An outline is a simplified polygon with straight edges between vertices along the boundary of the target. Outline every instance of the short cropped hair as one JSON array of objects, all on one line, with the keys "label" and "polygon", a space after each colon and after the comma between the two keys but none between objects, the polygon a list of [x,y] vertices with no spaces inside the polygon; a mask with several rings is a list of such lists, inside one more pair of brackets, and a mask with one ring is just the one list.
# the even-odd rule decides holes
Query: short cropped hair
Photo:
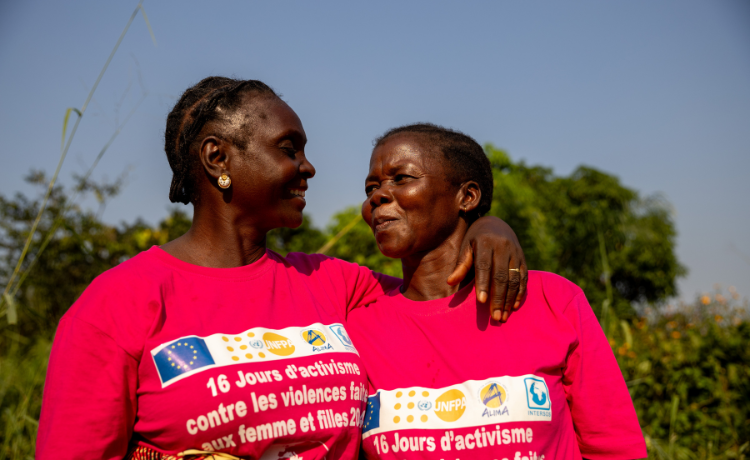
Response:
[{"label": "short cropped hair", "polygon": [[373,142],[375,148],[383,144],[388,138],[400,134],[416,134],[426,141],[429,147],[437,149],[442,153],[448,180],[454,185],[459,186],[468,181],[475,181],[479,186],[481,197],[479,204],[473,211],[467,214],[467,219],[472,222],[488,212],[491,207],[494,185],[491,165],[482,147],[471,137],[458,131],[430,123],[419,123],[393,128],[389,130]]}]

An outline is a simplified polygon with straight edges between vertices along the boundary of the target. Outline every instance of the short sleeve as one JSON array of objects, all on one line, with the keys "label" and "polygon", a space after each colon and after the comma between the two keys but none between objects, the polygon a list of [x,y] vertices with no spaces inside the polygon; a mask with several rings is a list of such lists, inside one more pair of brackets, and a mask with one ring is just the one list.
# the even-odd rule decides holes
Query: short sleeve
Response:
[{"label": "short sleeve", "polygon": [[375,272],[368,268],[357,264],[319,254],[289,253],[285,259],[303,273],[316,277],[315,282],[325,286],[326,292],[329,298],[336,299],[335,313],[344,320],[349,312],[355,308],[368,305],[386,293],[391,291],[402,284],[401,279]]},{"label": "short sleeve", "polygon": [[375,272],[368,268],[354,264],[342,261],[344,265],[342,267],[345,274],[347,298],[346,305],[346,311],[347,315],[353,309],[371,304],[378,298],[386,293],[391,291],[402,284],[401,279]]},{"label": "short sleeve", "polygon": [[645,458],[647,454],[645,443],[633,405],[624,380],[615,358],[597,319],[583,293],[578,293],[565,308],[564,314],[576,331],[578,340],[569,351],[563,377],[563,382],[582,456],[588,459],[630,459]]},{"label": "short sleeve", "polygon": [[95,326],[83,320],[66,315],[60,323],[53,344],[45,385],[36,448],[36,459],[77,459],[81,458],[120,459],[126,455],[135,420],[138,361],[118,346],[112,338]]}]

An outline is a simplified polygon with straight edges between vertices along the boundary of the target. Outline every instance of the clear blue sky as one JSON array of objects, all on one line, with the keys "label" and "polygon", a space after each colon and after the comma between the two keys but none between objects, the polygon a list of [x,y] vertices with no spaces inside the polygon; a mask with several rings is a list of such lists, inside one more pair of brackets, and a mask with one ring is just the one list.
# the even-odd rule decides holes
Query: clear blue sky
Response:
[{"label": "clear blue sky", "polygon": [[[201,2],[148,0],[144,4],[159,45],[155,48],[141,16],[135,20],[85,116],[62,172],[63,182],[86,169],[139,94],[137,68],[150,94],[102,161],[95,176],[113,178],[129,168],[127,189],[107,206],[104,217],[110,223],[142,217],[153,224],[167,213],[170,172],[162,147],[165,116],[183,89],[211,74],[260,79],[272,85],[300,115],[309,137],[308,155],[319,171],[308,193],[308,211],[318,225],[325,225],[334,211],[360,202],[372,139],[391,126],[417,121],[430,121],[463,130],[481,142],[490,142],[507,150],[513,158],[551,167],[565,175],[582,163],[618,175],[624,184],[646,194],[661,193],[673,204],[678,232],[678,257],[691,271],[680,283],[683,299],[711,289],[714,283],[736,286],[744,296],[750,295],[750,5],[744,0],[691,1],[461,2],[251,2],[243,1]],[[0,193],[31,192],[21,179],[31,167],[53,172],[59,155],[62,119],[66,108],[80,106],[137,2],[28,1],[0,3],[0,135],[4,143]]]}]

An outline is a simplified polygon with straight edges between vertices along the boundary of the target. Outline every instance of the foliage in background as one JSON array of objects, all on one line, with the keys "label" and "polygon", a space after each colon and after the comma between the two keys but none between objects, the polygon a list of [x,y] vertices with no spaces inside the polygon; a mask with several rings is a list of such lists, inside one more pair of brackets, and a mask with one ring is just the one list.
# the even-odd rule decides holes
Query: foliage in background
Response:
[{"label": "foliage in background", "polygon": [[[630,390],[653,458],[678,459],[746,458],[749,445],[750,358],[747,346],[750,336],[747,301],[740,309],[736,294],[707,296],[692,305],[673,310],[659,307],[667,296],[674,294],[675,277],[684,271],[674,256],[674,227],[664,202],[640,199],[636,193],[620,185],[615,177],[582,167],[569,177],[556,177],[547,169],[511,162],[503,152],[489,147],[488,151],[495,170],[496,190],[492,212],[508,221],[520,236],[531,268],[558,271],[584,287],[593,305],[598,307],[606,296],[602,260],[609,260],[616,297],[613,319],[608,322],[607,333]],[[32,458],[47,360],[56,324],[63,313],[97,274],[156,244],[162,244],[186,232],[191,224],[185,213],[175,208],[164,221],[153,227],[141,221],[110,226],[98,219],[102,207],[119,189],[119,183],[101,185],[80,180],[77,189],[95,194],[101,206],[98,214],[70,204],[70,194],[55,186],[22,270],[26,277],[14,300],[15,321],[10,322],[8,304],[0,308],[0,458]],[[338,212],[325,229],[316,229],[307,218],[298,229],[279,229],[269,233],[267,246],[283,254],[294,251],[316,252],[336,235],[341,237],[326,253],[399,277],[400,263],[381,255],[367,225],[359,218],[357,206]],[[18,194],[11,198],[0,196],[0,283],[6,284],[41,202]],[[44,237],[53,227],[57,227],[44,252],[38,253]],[[652,304],[638,316],[630,301]],[[29,181],[44,186],[46,180],[41,173],[30,174]],[[604,234],[607,257],[602,258],[597,235]]]},{"label": "foliage in background", "polygon": [[512,161],[504,151],[487,144],[486,149],[493,168],[495,187],[491,214],[504,219],[517,233],[530,268],[558,273],[582,287],[596,312],[607,296],[598,235],[603,236],[610,267],[613,290],[612,308],[619,317],[634,317],[633,302],[661,302],[676,294],[676,278],[685,274],[686,270],[677,260],[674,250],[676,231],[668,203],[658,197],[642,198],[637,192],[622,185],[617,177],[581,165],[568,177],[555,176],[551,169]]},{"label": "foliage in background", "polygon": [[[96,213],[71,206],[70,195],[59,185],[53,187],[31,246],[31,250],[22,267],[23,283],[13,298],[15,321],[11,321],[7,301],[0,312],[0,460],[33,458],[35,436],[41,404],[41,396],[52,339],[59,319],[95,276],[155,244],[163,244],[187,231],[191,222],[183,211],[175,210],[155,228],[141,221],[114,227],[102,223]],[[33,200],[17,193],[11,200],[0,195],[0,284],[5,285],[15,265],[41,204],[41,198]],[[96,196],[101,211],[107,199],[119,191],[118,184],[94,184],[80,180],[76,189]],[[42,173],[32,172],[26,179],[44,191],[49,180]],[[52,228],[54,236],[41,254],[38,249]]]},{"label": "foliage in background", "polygon": [[747,299],[741,304],[739,295],[732,287],[727,297],[719,290],[712,295],[704,295],[692,304],[660,310],[647,309],[637,321],[611,322],[608,330],[611,344],[629,388],[652,458],[673,459],[750,458],[750,335],[750,308]]}]

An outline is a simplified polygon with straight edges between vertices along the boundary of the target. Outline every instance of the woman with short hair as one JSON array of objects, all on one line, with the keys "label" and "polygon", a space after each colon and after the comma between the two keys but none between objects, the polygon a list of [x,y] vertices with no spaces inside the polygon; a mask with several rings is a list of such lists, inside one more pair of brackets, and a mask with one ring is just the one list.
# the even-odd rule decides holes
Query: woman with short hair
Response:
[{"label": "woman with short hair", "polygon": [[[503,324],[497,323],[476,303],[474,284],[469,276],[457,287],[442,283],[460,254],[460,244],[472,222],[490,209],[493,186],[491,166],[481,147],[473,139],[461,133],[430,124],[418,124],[392,129],[378,140],[372,154],[362,211],[384,256],[402,259],[403,283],[370,305],[350,312],[348,329],[367,369],[371,392],[363,432],[363,449],[370,459],[512,459],[516,460],[565,459],[629,459],[646,457],[647,453],[634,408],[613,353],[581,288],[553,273],[529,271],[526,298],[522,308]],[[499,346],[505,352],[499,355],[486,352]]]},{"label": "woman with short hair", "polygon": [[[37,441],[37,459],[159,459],[219,457],[323,459],[354,459],[358,452],[366,391],[366,374],[343,324],[349,310],[371,302],[401,282],[363,267],[321,255],[293,253],[283,257],[266,249],[266,233],[275,228],[300,226],[308,183],[316,171],[305,155],[306,134],[297,115],[271,88],[259,81],[211,77],[186,90],[168,117],[164,146],[173,173],[170,200],[194,205],[193,225],[186,234],[160,247],[155,246],[97,277],[60,321],[49,361]],[[509,260],[524,260],[511,229],[496,219],[471,228],[478,234],[467,238],[467,245],[477,245],[477,256],[488,256],[497,271],[507,273]],[[517,289],[512,291],[500,301],[513,305]]]}]

